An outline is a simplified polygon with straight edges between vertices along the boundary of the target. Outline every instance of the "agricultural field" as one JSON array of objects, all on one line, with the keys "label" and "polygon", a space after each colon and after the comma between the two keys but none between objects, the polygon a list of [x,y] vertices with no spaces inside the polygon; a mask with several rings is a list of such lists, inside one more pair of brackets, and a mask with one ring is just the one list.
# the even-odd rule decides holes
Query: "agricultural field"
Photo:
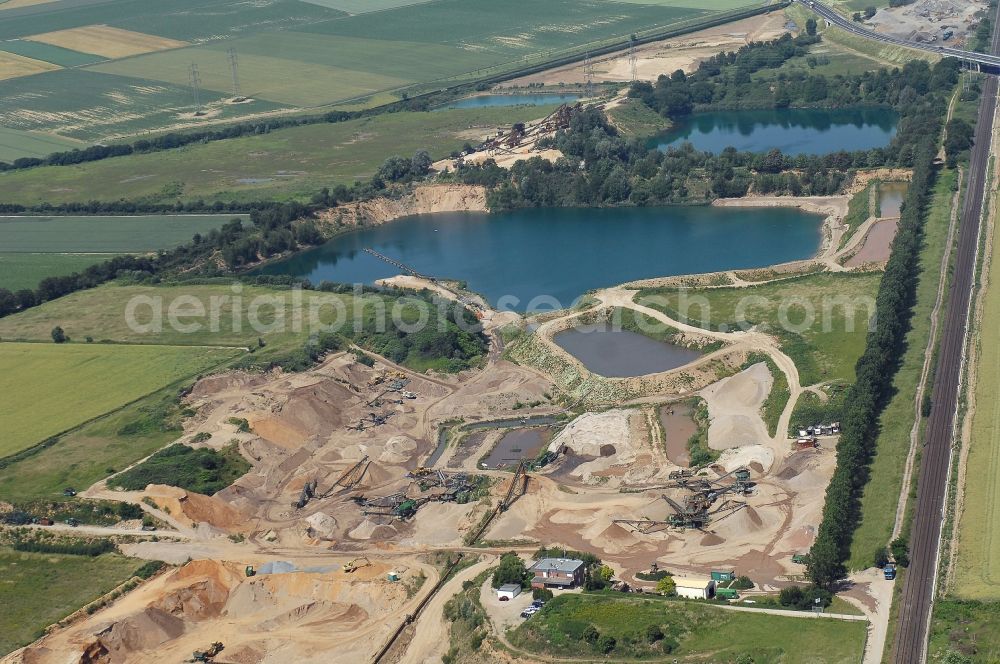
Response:
[{"label": "agricultural field", "polygon": [[5,412],[4,437],[0,447],[0,456],[10,455],[94,417],[110,411],[182,378],[190,376],[234,357],[238,351],[230,349],[147,346],[128,346],[73,343],[56,345],[51,343],[0,343],[0,412]]},{"label": "agricultural field", "polygon": [[169,248],[188,242],[197,233],[205,233],[224,224],[234,218],[247,219],[246,215],[234,214],[224,215],[150,215],[128,216],[70,216],[48,217],[40,216],[0,217],[0,245],[7,252],[73,253],[77,252],[116,253],[146,252]]},{"label": "agricultural field", "polygon": [[59,67],[50,63],[26,57],[12,53],[0,51],[0,81],[13,78],[29,76],[43,72],[58,69]]},{"label": "agricultural field", "polygon": [[[825,274],[803,276],[754,287],[693,289],[686,291],[685,302],[674,289],[643,289],[636,300],[662,311],[679,321],[713,329],[723,326],[731,330],[760,324],[779,338],[783,349],[796,363],[803,386],[835,380],[853,382],[855,363],[864,350],[869,318],[874,312],[874,299],[881,277],[878,273],[850,274]],[[697,303],[703,300],[708,303],[707,309]],[[783,315],[789,329],[782,324]]]},{"label": "agricultural field", "polygon": [[0,550],[0,576],[5,580],[0,586],[0,604],[4,609],[0,614],[0,654],[5,654],[37,638],[44,628],[68,615],[129,579],[143,562],[114,554],[105,554],[97,557],[19,552],[3,546]]},{"label": "agricultural field", "polygon": [[[601,636],[611,636],[615,642],[611,655],[617,658],[624,656],[662,660],[664,656],[700,658],[710,654],[713,661],[732,661],[746,653],[757,664],[781,663],[786,664],[822,662],[829,664],[843,664],[860,661],[867,628],[864,622],[785,617],[729,611],[702,603],[656,599],[631,599],[615,595],[561,595],[547,604],[543,610],[508,634],[508,638],[514,646],[531,652],[599,658],[598,650],[583,638],[584,630],[593,625]],[[651,645],[647,636],[648,626],[659,627],[664,637]],[[674,646],[671,650],[665,649],[664,643]]]},{"label": "agricultural field", "polygon": [[116,254],[92,253],[5,253],[0,253],[0,287],[13,291],[24,289],[34,289],[42,278],[52,276],[65,276],[81,271],[89,266],[110,258]]},{"label": "agricultural field", "polygon": [[910,432],[915,419],[914,402],[924,360],[924,355],[930,333],[930,321],[940,280],[940,267],[946,241],[954,187],[957,179],[955,171],[945,170],[938,176],[931,205],[925,225],[925,238],[921,254],[921,263],[911,327],[906,337],[904,354],[893,381],[893,396],[881,415],[875,455],[870,468],[870,479],[865,488],[861,503],[861,522],[854,534],[848,566],[852,569],[863,569],[871,566],[876,548],[887,544],[891,538],[910,442]]},{"label": "agricultural field", "polygon": [[[350,185],[373,174],[386,157],[395,154],[410,156],[424,148],[435,158],[442,158],[468,142],[477,143],[500,126],[540,118],[553,110],[552,106],[532,107],[501,107],[394,113],[336,123],[292,127],[265,134],[187,146],[180,149],[108,159],[70,167],[44,167],[0,173],[0,200],[25,204],[52,203],[85,200],[107,200],[147,198],[158,202],[201,199],[210,200],[307,199],[322,188],[339,184]],[[210,171],[203,164],[213,164]]]},{"label": "agricultural field", "polygon": [[[995,600],[1000,590],[1000,466],[1000,350],[995,340],[996,330],[1000,329],[1000,261],[994,259],[990,262],[982,318],[978,325],[977,344],[979,353],[973,390],[969,397],[975,407],[967,456],[966,469],[958,528],[954,576],[948,590],[956,598],[978,600]],[[992,256],[999,256],[1000,241],[994,236]]]},{"label": "agricultural field", "polygon": [[[139,0],[113,0],[97,4],[41,5],[0,12],[0,52],[9,43],[9,81],[0,82],[0,122],[7,127],[44,132],[94,142],[159,130],[335,105],[377,105],[456,82],[474,80],[626,38],[698,21],[714,12],[762,4],[761,0],[716,0],[707,8],[694,0],[555,0],[544,3],[519,0],[499,4],[488,0],[381,0],[363,3],[356,0],[279,0],[268,3],[245,3],[234,0],[167,0],[153,4]],[[225,102],[234,95],[229,48],[237,52],[240,92],[251,101],[235,104]],[[196,103],[189,87],[192,63],[198,67],[203,113],[195,117]],[[30,73],[68,67],[35,76]]]},{"label": "agricultural field", "polygon": [[0,161],[10,162],[20,157],[40,157],[58,151],[68,150],[82,146],[77,141],[61,137],[36,133],[4,127],[0,127]]}]

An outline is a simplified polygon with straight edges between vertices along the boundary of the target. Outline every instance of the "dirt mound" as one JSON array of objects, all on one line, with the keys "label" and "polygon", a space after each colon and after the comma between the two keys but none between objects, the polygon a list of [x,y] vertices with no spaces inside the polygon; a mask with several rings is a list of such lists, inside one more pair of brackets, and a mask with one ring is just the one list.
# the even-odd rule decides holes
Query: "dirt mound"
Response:
[{"label": "dirt mound", "polygon": [[202,523],[227,532],[249,532],[250,526],[239,512],[228,503],[218,498],[204,495],[165,485],[149,485],[144,492],[146,496],[152,498],[161,509],[167,510],[172,517],[188,523],[192,527]]},{"label": "dirt mound", "polygon": [[389,539],[393,537],[397,534],[397,530],[393,526],[379,523],[371,519],[366,518],[357,526],[348,532],[348,537],[359,540],[384,539]]},{"label": "dirt mound", "polygon": [[278,412],[252,416],[248,418],[255,433],[268,441],[284,447],[293,447],[303,445],[314,436],[324,438],[334,431],[343,427],[345,422],[342,416],[342,409],[354,396],[346,387],[333,380],[325,380],[318,383],[293,390]]},{"label": "dirt mound", "polygon": [[716,534],[712,533],[708,533],[703,536],[699,543],[702,546],[714,546],[719,545],[725,543],[726,540]]},{"label": "dirt mound", "polygon": [[158,608],[148,607],[138,614],[119,622],[114,623],[102,631],[97,633],[98,641],[108,652],[109,661],[117,661],[116,655],[143,650],[152,650],[170,640],[180,637],[185,632],[185,623],[183,619]]},{"label": "dirt mound", "polygon": [[402,435],[398,435],[391,438],[385,443],[383,451],[379,458],[379,461],[390,464],[401,465],[410,460],[414,452],[417,448],[417,443],[412,439]]},{"label": "dirt mound", "polygon": [[735,447],[757,445],[771,440],[760,414],[760,410],[772,387],[773,380],[767,365],[761,361],[733,376],[721,380],[705,388],[701,393],[708,406],[710,421],[708,436],[709,447],[718,450],[724,450]]},{"label": "dirt mound", "polygon": [[188,396],[193,399],[197,399],[214,396],[219,392],[238,389],[247,391],[268,382],[269,378],[266,374],[240,372],[239,371],[205,377],[197,382]]}]

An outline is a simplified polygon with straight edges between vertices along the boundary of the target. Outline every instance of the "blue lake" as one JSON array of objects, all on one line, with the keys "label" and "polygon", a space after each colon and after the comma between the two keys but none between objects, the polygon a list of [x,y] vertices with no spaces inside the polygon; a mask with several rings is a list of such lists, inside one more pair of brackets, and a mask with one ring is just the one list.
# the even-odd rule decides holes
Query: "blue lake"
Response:
[{"label": "blue lake", "polygon": [[866,150],[887,146],[895,135],[899,116],[893,111],[886,109],[855,109],[833,110],[798,109],[777,109],[753,111],[725,111],[697,113],[679,122],[675,127],[650,139],[648,146],[664,149],[689,142],[698,150],[719,153],[731,146],[741,151],[766,152],[776,147],[788,155],[809,154],[825,154],[842,150]]},{"label": "blue lake", "polygon": [[346,283],[367,283],[399,274],[400,270],[362,251],[368,247],[408,265],[423,274],[467,281],[469,288],[480,293],[501,310],[532,311],[566,307],[587,291],[641,278],[758,267],[812,256],[820,246],[822,217],[792,209],[703,207],[599,208],[560,208],[517,210],[493,214],[464,212],[418,215],[344,234],[321,246],[262,268],[259,272],[309,278],[314,284],[324,280]]}]

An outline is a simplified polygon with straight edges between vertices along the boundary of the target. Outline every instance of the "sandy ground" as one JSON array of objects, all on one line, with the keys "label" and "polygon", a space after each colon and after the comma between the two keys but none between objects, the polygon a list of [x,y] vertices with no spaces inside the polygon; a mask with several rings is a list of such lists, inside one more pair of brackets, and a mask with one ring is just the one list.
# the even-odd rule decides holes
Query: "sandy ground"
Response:
[{"label": "sandy ground", "polygon": [[0,80],[32,75],[38,73],[60,69],[61,68],[57,65],[7,52],[0,52]]},{"label": "sandy ground", "polygon": [[397,199],[377,198],[366,201],[344,204],[321,212],[319,216],[321,225],[347,226],[365,224],[381,224],[405,216],[441,212],[466,211],[486,211],[486,189],[480,186],[455,184],[431,184],[417,187],[412,193]]},{"label": "sandy ground", "polygon": [[761,416],[761,408],[773,385],[773,379],[765,363],[758,363],[731,377],[724,379],[699,392],[708,405],[710,421],[708,432],[708,444],[713,449],[719,450],[765,444],[771,440]]},{"label": "sandy ground", "polygon": [[[636,75],[639,80],[655,80],[660,74],[669,74],[678,69],[690,72],[697,68],[698,64],[724,50],[736,50],[750,41],[774,39],[784,33],[787,20],[781,12],[764,15],[689,34],[681,37],[643,45],[637,49]],[[557,85],[561,83],[578,84],[586,82],[583,62],[570,65],[515,79],[503,87],[521,87],[531,84]],[[631,69],[627,53],[619,52],[595,58],[593,62],[593,82],[628,82],[632,80]]]},{"label": "sandy ground", "polygon": [[882,263],[888,260],[891,250],[891,246],[897,230],[898,219],[884,219],[878,221],[873,225],[865,236],[863,244],[858,251],[845,261],[844,266],[849,267],[860,267],[866,264],[875,263]]}]

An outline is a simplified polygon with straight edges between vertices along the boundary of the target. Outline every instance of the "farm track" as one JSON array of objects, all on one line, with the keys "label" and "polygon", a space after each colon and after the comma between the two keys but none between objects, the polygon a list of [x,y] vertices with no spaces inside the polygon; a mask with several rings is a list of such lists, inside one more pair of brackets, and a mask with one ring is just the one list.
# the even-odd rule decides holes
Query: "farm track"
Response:
[{"label": "farm track", "polygon": [[[903,588],[893,649],[893,661],[897,664],[911,664],[925,661],[929,622],[936,589],[939,545],[957,405],[977,252],[993,126],[997,107],[998,81],[991,76],[984,83],[969,171],[969,186],[960,224],[956,261],[940,348],[938,367],[932,392],[934,406],[929,418],[919,477],[916,512],[911,533],[911,563]],[[994,27],[990,53],[1000,53],[1000,32]]]}]

